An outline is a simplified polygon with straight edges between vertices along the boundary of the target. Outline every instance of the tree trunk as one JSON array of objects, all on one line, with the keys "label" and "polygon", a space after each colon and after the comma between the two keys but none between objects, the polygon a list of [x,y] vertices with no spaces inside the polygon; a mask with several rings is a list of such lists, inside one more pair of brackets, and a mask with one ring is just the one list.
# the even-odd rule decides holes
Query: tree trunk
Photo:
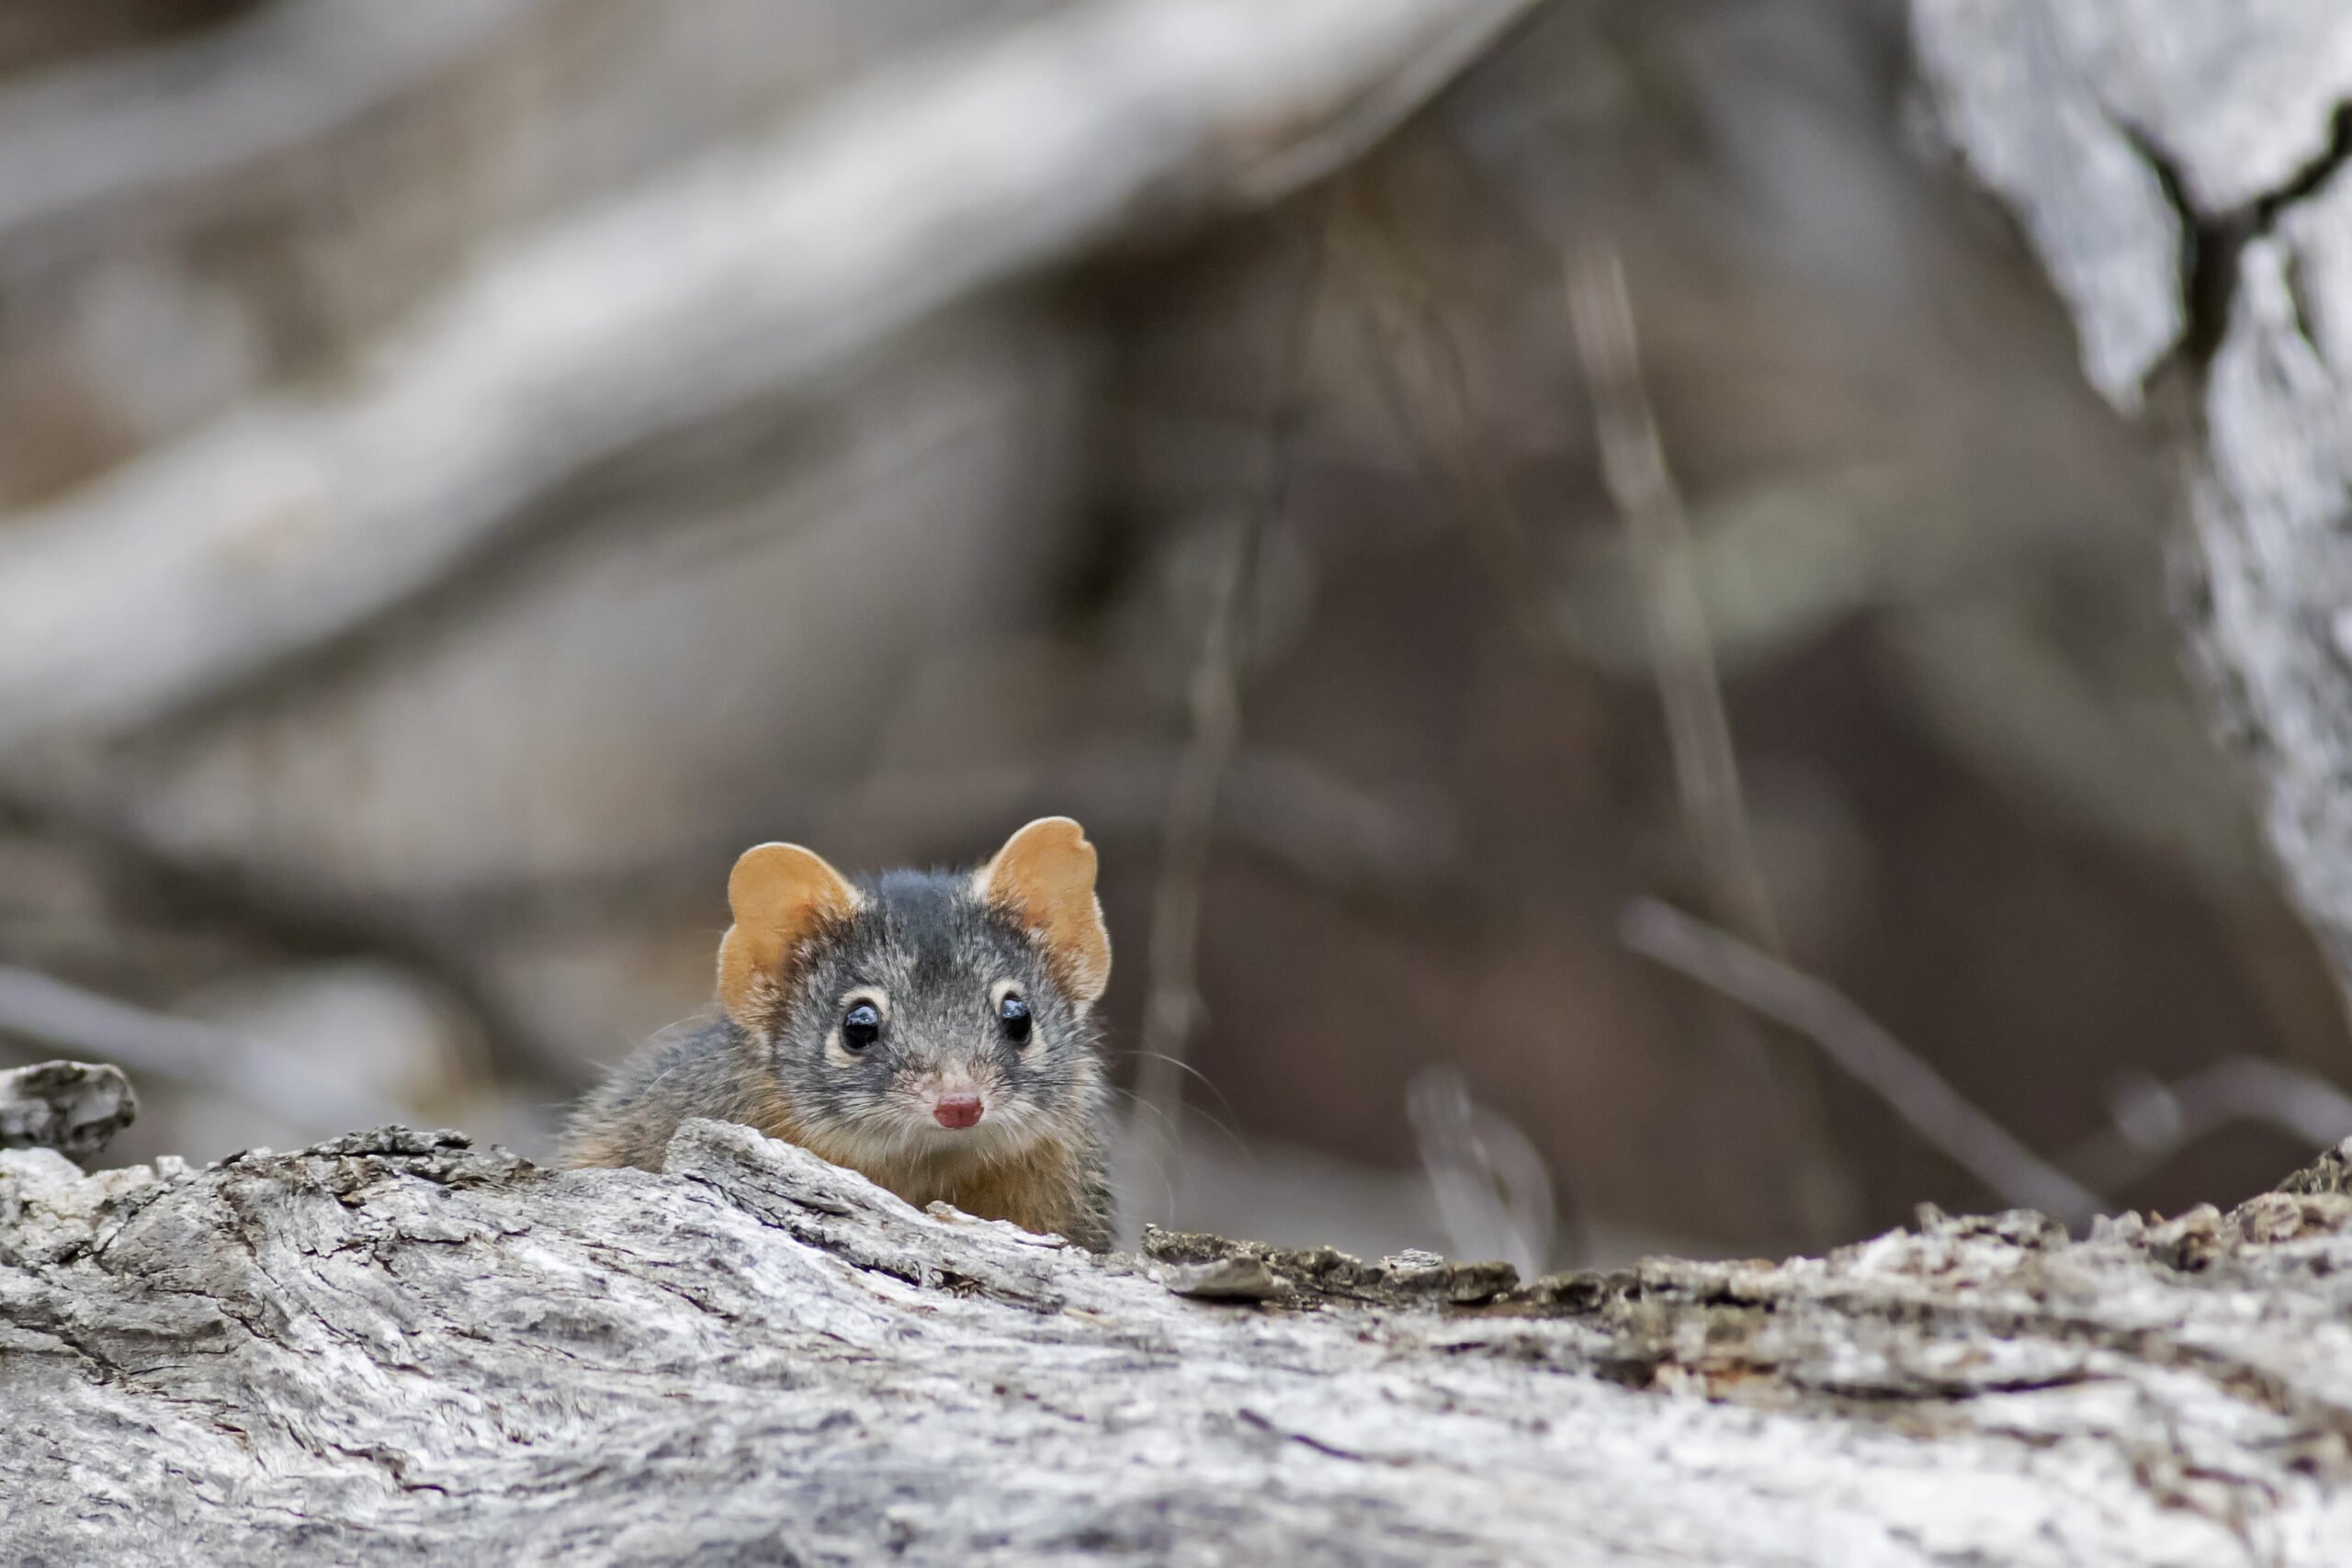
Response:
[{"label": "tree trunk", "polygon": [[2128,0],[1913,0],[1917,53],[1945,128],[1972,167],[2015,211],[2075,320],[2086,374],[2122,410],[2136,411],[2149,389],[2178,394],[2192,534],[2185,607],[2199,666],[2233,750],[2252,765],[2268,838],[2290,887],[2328,951],[2340,985],[2352,989],[2352,10],[2328,0],[2248,0],[2182,7]]},{"label": "tree trunk", "polygon": [[85,1177],[50,1149],[0,1152],[1,1558],[17,1563],[1044,1562],[1079,1558],[1252,1562],[2339,1564],[2352,1538],[2352,1206],[2341,1155],[2226,1217],[2203,1209],[2153,1230],[2130,1220],[2077,1242],[2031,1213],[1921,1224],[1812,1262],[1647,1265],[1517,1284],[1507,1267],[1277,1252],[1208,1237],[1155,1235],[1144,1258],[1104,1258],[943,1209],[921,1213],[854,1175],[741,1128],[695,1122],[671,1145],[668,1172],[551,1172],[453,1134],[383,1129],[281,1156],[255,1150],[207,1170],[131,1168]]}]

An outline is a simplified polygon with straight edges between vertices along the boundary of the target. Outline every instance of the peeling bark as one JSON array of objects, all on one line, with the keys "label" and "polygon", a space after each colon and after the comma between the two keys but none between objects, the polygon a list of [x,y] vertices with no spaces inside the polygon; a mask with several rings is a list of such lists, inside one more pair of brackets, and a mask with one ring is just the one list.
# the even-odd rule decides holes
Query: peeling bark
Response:
[{"label": "peeling bark", "polygon": [[32,1147],[51,1149],[77,1160],[99,1153],[112,1135],[133,1122],[138,1106],[128,1080],[117,1066],[55,1061],[0,1072],[0,1149]]},{"label": "peeling bark", "polygon": [[15,1562],[1035,1562],[1073,1559],[1334,1562],[2336,1564],[2352,1524],[2352,1203],[2338,1163],[2235,1212],[2108,1224],[2079,1243],[2032,1213],[1921,1224],[1815,1261],[1644,1266],[1519,1284],[1507,1269],[1408,1257],[1380,1263],[1159,1234],[1144,1258],[1106,1259],[946,1210],[919,1213],[854,1176],[741,1128],[694,1122],[672,1145],[669,1172],[550,1172],[452,1134],[389,1130],[211,1167],[81,1174],[51,1152],[0,1154],[0,1384],[15,1440],[0,1448],[0,1557]]}]

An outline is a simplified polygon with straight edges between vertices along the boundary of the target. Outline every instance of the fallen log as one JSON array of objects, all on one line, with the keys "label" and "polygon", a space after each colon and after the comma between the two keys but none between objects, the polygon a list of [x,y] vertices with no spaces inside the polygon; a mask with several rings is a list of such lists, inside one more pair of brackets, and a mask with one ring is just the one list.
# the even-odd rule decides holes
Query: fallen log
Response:
[{"label": "fallen log", "polygon": [[0,1152],[0,1394],[13,1438],[0,1449],[0,1559],[27,1562],[707,1562],[1168,1561],[1341,1562],[2338,1564],[2352,1536],[2352,1164],[2342,1152],[2233,1213],[2102,1222],[2085,1240],[2030,1213],[1920,1223],[1816,1260],[1644,1265],[1519,1283],[1506,1266],[1348,1258],[1154,1232],[1142,1257],[1101,1259],[1000,1224],[913,1209],[854,1175],[741,1128],[695,1122],[672,1144],[668,1172],[553,1172],[454,1134],[383,1129],[281,1155],[254,1150],[207,1169],[135,1168],[85,1177],[51,1151]]}]

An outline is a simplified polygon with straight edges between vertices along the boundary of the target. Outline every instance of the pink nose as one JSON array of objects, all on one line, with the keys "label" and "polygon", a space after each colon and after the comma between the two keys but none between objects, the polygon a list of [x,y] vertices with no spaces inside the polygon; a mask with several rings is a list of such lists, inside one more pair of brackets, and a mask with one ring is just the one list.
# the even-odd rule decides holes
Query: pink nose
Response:
[{"label": "pink nose", "polygon": [[941,1097],[934,1104],[934,1119],[944,1127],[958,1129],[973,1126],[982,1119],[983,1102],[977,1094],[958,1093]]}]

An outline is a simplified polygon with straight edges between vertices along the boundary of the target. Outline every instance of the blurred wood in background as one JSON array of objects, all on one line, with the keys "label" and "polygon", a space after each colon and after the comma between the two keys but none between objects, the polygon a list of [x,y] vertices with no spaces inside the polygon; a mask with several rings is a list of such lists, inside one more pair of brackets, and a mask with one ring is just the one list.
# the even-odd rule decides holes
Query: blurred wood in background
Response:
[{"label": "blurred wood in background", "polygon": [[[1068,811],[1099,840],[1119,956],[1113,1048],[1138,1041],[1148,910],[1222,541],[1261,492],[1268,389],[1295,323],[1300,223],[1330,226],[1282,513],[1269,523],[1203,888],[1197,1032],[1182,1170],[1140,1216],[1253,1229],[1234,1201],[1261,1170],[1270,1226],[1351,1212],[1419,1247],[1442,1222],[1394,1200],[1415,1158],[1407,1086],[1437,1066],[1521,1130],[1595,1250],[1639,1234],[1747,1253],[1818,1238],[1807,1165],[1841,1171],[1844,1227],[1987,1201],[1965,1172],[1832,1072],[1815,1148],[1763,1116],[1715,1002],[1622,951],[1627,900],[1701,894],[1560,278],[1579,243],[1616,246],[1737,750],[1758,876],[1792,963],[1835,983],[2024,1144],[2050,1157],[2113,1130],[2109,1088],[2249,1055],[2346,1081],[2342,1010],[2188,700],[2160,592],[2166,476],[2142,437],[2082,383],[2064,313],[1981,195],[1906,142],[1905,39],[1891,8],[1808,0],[1452,4],[535,0],[473,6],[36,4],[0,37],[0,961],[243,1038],[301,1042],[413,1115],[540,1148],[552,1106],[643,1033],[707,1000],[726,865],[746,841],[794,837],[847,865],[974,858],[1026,816]],[[2120,1198],[2160,1206],[2256,1189],[2306,1152],[2285,1134],[2233,1123],[2128,1177]],[[153,1102],[130,1145],[204,1156],[332,1132],[142,1075]]]}]

